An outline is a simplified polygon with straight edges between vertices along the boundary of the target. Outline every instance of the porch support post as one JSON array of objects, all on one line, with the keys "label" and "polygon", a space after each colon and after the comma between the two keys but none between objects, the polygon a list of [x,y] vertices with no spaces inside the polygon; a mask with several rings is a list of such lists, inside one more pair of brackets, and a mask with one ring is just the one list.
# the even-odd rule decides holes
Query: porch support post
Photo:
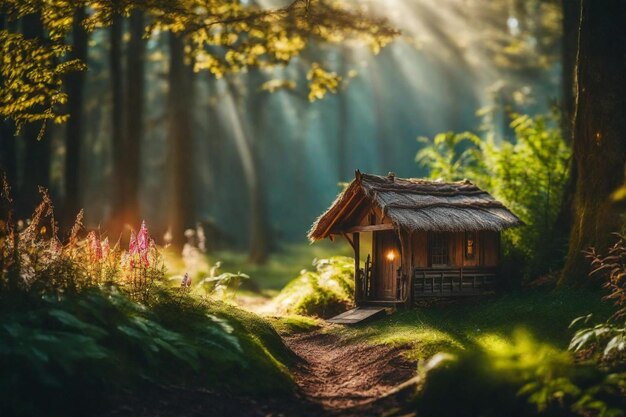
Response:
[{"label": "porch support post", "polygon": [[355,232],[352,239],[354,252],[354,259],[355,263],[354,266],[355,270],[354,272],[355,294],[355,301],[357,305],[362,299],[362,289],[363,285],[360,275],[360,261],[359,257],[360,247],[360,234],[357,232]]}]

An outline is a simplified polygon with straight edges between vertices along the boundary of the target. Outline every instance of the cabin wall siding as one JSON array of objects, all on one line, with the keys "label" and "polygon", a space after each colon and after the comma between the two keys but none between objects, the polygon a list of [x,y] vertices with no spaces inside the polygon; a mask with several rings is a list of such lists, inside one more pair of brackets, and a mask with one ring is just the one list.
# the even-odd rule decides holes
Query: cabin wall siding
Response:
[{"label": "cabin wall siding", "polygon": [[480,239],[483,243],[482,245],[483,249],[481,253],[482,253],[482,266],[489,267],[496,267],[499,261],[500,235],[498,232],[493,232],[485,231],[480,233]]},{"label": "cabin wall siding", "polygon": [[[497,267],[499,260],[499,232],[485,232],[475,233],[475,254],[473,258],[467,258],[465,255],[466,233],[462,232],[448,233],[449,263],[449,267]],[[430,267],[428,240],[428,232],[415,232],[410,235],[410,246],[407,245],[408,250],[411,254],[410,260],[411,268],[426,268]]]},{"label": "cabin wall siding", "polygon": [[411,261],[413,268],[423,268],[428,267],[428,243],[427,232],[415,232],[411,234],[410,242],[411,240]]},{"label": "cabin wall siding", "polygon": [[450,265],[454,267],[459,267],[463,266],[463,260],[464,256],[463,249],[463,233],[450,233],[449,238],[449,253]]},{"label": "cabin wall siding", "polygon": [[480,233],[474,233],[475,240],[474,245],[474,254],[473,258],[468,258],[465,256],[466,246],[465,248],[466,242],[466,233],[462,233],[462,245],[463,267],[475,267],[481,265],[482,252],[482,248],[480,236]]}]

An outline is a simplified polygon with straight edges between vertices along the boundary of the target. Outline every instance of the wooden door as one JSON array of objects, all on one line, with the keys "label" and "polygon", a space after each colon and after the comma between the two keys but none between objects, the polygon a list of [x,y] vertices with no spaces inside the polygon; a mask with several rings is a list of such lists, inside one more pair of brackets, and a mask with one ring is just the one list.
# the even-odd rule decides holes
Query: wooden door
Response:
[{"label": "wooden door", "polygon": [[396,291],[397,271],[401,264],[401,259],[398,238],[394,231],[380,231],[374,233],[375,245],[375,275],[373,278],[373,298],[376,300],[392,300],[396,299]]}]

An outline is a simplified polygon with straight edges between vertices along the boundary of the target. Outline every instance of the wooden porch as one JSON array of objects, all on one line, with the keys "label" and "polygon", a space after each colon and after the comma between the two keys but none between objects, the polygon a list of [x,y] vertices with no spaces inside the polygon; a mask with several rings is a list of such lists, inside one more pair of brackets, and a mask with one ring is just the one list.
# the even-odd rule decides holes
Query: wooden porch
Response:
[{"label": "wooden porch", "polygon": [[463,296],[469,296],[480,295],[494,291],[497,273],[496,268],[443,268],[439,269],[429,268],[414,268],[412,283],[413,298],[432,297]]}]

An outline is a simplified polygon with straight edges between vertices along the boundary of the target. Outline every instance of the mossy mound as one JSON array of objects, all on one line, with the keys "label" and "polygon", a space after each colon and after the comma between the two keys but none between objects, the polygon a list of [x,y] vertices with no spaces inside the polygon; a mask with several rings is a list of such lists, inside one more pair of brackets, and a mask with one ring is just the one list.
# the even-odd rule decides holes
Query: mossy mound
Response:
[{"label": "mossy mound", "polygon": [[122,392],[129,393],[138,398],[153,386],[173,386],[208,389],[213,392],[247,396],[290,395],[293,391],[293,384],[287,368],[297,357],[286,347],[268,320],[224,303],[200,300],[181,292],[165,290],[156,294],[145,304],[135,303],[113,287],[109,289],[95,289],[68,296],[26,300],[18,306],[0,308],[0,366],[4,370],[0,375],[0,414],[32,416],[44,415],[87,415],[109,407],[109,399]]},{"label": "mossy mound", "polygon": [[345,310],[354,304],[354,262],[352,258],[344,257],[333,257],[328,259],[314,260],[315,272],[303,270],[300,275],[290,282],[277,296],[274,301],[280,314],[298,314],[328,318]]}]

